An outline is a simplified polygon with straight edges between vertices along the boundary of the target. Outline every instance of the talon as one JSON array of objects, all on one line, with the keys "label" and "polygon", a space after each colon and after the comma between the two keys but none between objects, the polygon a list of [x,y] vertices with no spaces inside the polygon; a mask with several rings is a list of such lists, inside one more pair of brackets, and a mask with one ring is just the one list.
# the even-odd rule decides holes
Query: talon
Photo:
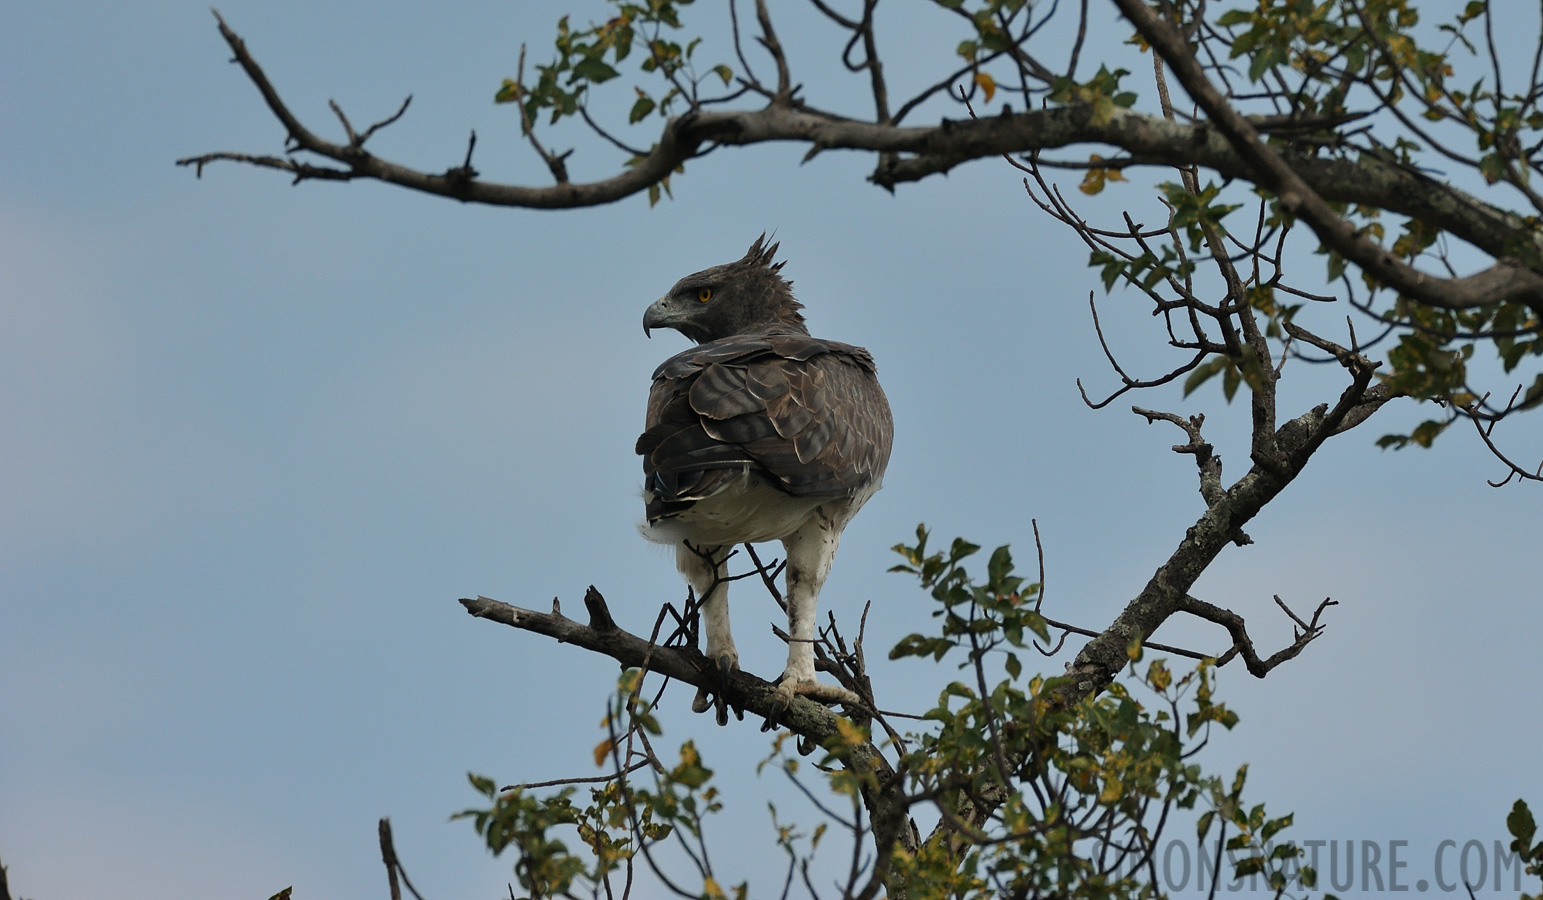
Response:
[{"label": "talon", "polygon": [[828,706],[838,704],[850,706],[861,706],[861,699],[854,693],[841,687],[822,684],[812,679],[791,679],[784,674],[778,681],[777,687],[773,694],[770,713],[762,726],[762,731],[769,731],[777,727],[795,696],[803,696]]},{"label": "talon", "polygon": [[762,733],[771,731],[779,727],[781,719],[791,702],[792,697],[791,693],[784,697],[780,686],[773,696],[770,711],[761,728]]},{"label": "talon", "polygon": [[[704,713],[710,708],[714,708],[716,721],[719,726],[726,726],[728,717],[727,690],[728,682],[733,672],[737,670],[737,659],[733,654],[723,653],[716,658],[716,670],[718,685],[716,690],[705,685],[699,686],[690,707],[694,713]],[[742,719],[744,715],[739,708],[735,707],[736,716]]]}]

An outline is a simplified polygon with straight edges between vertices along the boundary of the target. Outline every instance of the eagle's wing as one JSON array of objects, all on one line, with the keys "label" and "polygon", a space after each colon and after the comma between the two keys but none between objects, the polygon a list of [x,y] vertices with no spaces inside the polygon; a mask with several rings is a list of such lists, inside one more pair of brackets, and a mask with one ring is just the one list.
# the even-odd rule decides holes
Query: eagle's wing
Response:
[{"label": "eagle's wing", "polygon": [[635,448],[644,458],[645,481],[650,494],[649,521],[677,512],[720,489],[748,469],[792,495],[802,497],[850,496],[882,478],[892,446],[892,422],[887,401],[878,383],[872,358],[864,349],[796,334],[739,335],[699,345],[665,361],[654,374],[645,430]]}]

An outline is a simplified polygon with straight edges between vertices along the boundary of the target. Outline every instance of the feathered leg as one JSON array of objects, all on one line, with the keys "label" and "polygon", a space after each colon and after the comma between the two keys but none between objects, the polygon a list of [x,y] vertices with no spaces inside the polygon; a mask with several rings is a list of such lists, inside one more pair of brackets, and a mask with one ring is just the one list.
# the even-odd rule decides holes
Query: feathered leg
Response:
[{"label": "feathered leg", "polygon": [[766,729],[774,727],[794,696],[806,696],[821,702],[859,703],[860,699],[851,692],[839,687],[823,685],[816,681],[813,646],[819,593],[828,575],[840,540],[841,528],[822,510],[797,531],[783,540],[786,557],[786,595],[789,617],[789,644],[788,661],[774,697],[774,714],[767,719]]},{"label": "feathered leg", "polygon": [[[725,552],[724,548],[690,548],[684,542],[677,546],[677,567],[691,586],[698,600],[702,627],[706,634],[705,656],[716,664],[720,682],[726,682],[729,674],[738,668],[736,651],[731,633],[727,596],[729,583],[722,580]],[[709,698],[716,693],[700,686],[692,703],[693,712],[705,712],[712,704]],[[717,721],[720,726],[727,723],[727,713],[723,690],[716,692]]]}]

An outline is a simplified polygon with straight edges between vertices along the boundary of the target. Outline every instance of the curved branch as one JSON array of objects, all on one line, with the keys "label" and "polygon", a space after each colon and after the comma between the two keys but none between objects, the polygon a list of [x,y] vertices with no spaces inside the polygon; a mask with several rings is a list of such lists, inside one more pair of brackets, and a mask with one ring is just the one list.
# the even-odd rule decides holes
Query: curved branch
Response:
[{"label": "curved branch", "polygon": [[1282,208],[1306,222],[1322,241],[1387,286],[1419,302],[1442,309],[1464,309],[1492,304],[1504,298],[1523,303],[1543,315],[1543,274],[1504,257],[1512,254],[1492,253],[1501,260],[1489,268],[1467,277],[1441,278],[1422,272],[1397,258],[1392,252],[1356,231],[1349,221],[1337,214],[1320,194],[1280,155],[1262,141],[1256,128],[1212,85],[1183,37],[1151,10],[1143,0],[1113,0],[1119,9],[1169,65],[1186,90],[1252,170],[1250,180],[1278,195]]},{"label": "curved branch", "polygon": [[[707,147],[788,141],[810,145],[814,150],[847,149],[880,154],[871,182],[887,189],[938,174],[973,160],[1081,145],[1113,145],[1130,155],[1121,165],[1201,166],[1222,176],[1270,186],[1280,184],[1281,171],[1291,173],[1297,196],[1313,195],[1322,201],[1367,204],[1432,223],[1498,259],[1519,258],[1543,269],[1543,242],[1526,218],[1494,206],[1422,174],[1370,156],[1354,160],[1318,156],[1312,147],[1270,153],[1276,167],[1263,174],[1257,159],[1236,146],[1211,123],[1187,124],[1124,109],[1099,117],[1085,104],[913,127],[877,123],[816,111],[796,100],[780,98],[758,110],[696,111],[667,121],[650,152],[634,158],[624,172],[597,181],[533,187],[485,181],[464,164],[435,175],[380,158],[354,143],[334,143],[309,130],[288,108],[240,37],[220,18],[219,29],[239,64],[286,131],[289,153],[305,151],[346,166],[339,169],[273,156],[222,151],[179,159],[177,164],[201,169],[214,161],[235,161],[290,172],[296,180],[369,178],[465,202],[543,209],[586,207],[616,202],[658,184]],[[1460,295],[1443,288],[1438,303],[1481,305],[1519,289],[1543,291],[1543,276],[1508,261],[1462,281]],[[1269,120],[1239,119],[1255,131],[1275,129]],[[1366,265],[1380,277],[1385,266],[1368,257]]]},{"label": "curved branch", "polygon": [[1276,596],[1275,600],[1299,626],[1291,644],[1264,660],[1259,657],[1247,632],[1245,620],[1232,610],[1221,608],[1187,595],[1179,600],[1179,610],[1220,625],[1227,629],[1233,641],[1233,648],[1217,660],[1219,666],[1235,656],[1241,655],[1249,672],[1259,678],[1264,678],[1273,668],[1299,655],[1304,648],[1323,633],[1324,627],[1319,621],[1325,609],[1338,603],[1328,598],[1319,605],[1310,622],[1303,622]]}]

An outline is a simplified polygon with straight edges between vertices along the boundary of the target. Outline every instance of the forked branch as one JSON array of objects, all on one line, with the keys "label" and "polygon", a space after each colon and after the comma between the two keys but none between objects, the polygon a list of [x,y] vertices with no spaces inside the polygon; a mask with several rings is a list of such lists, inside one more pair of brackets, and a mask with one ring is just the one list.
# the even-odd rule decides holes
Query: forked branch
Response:
[{"label": "forked branch", "polygon": [[1187,595],[1179,600],[1179,610],[1220,625],[1227,629],[1233,641],[1232,647],[1217,660],[1219,666],[1236,656],[1241,656],[1250,673],[1261,679],[1278,665],[1299,655],[1305,647],[1323,633],[1324,627],[1319,621],[1326,607],[1337,605],[1337,601],[1326,598],[1317,608],[1309,622],[1304,622],[1291,611],[1277,595],[1274,600],[1298,626],[1291,644],[1265,659],[1259,657],[1247,632],[1244,618],[1231,610],[1221,608]]}]

